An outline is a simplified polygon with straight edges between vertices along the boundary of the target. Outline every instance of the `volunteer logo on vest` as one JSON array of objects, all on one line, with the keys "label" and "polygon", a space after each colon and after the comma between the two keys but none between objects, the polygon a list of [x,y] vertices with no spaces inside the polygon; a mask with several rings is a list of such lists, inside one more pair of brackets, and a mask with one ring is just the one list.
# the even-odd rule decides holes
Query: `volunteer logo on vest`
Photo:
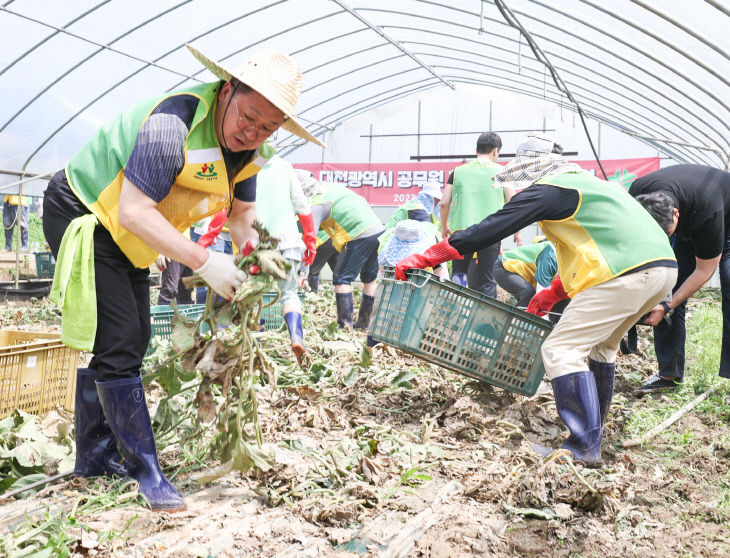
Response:
[{"label": "volunteer logo on vest", "polygon": [[215,167],[213,163],[204,163],[201,167],[201,171],[196,173],[196,176],[206,179],[211,179],[217,176],[217,174],[215,171]]}]

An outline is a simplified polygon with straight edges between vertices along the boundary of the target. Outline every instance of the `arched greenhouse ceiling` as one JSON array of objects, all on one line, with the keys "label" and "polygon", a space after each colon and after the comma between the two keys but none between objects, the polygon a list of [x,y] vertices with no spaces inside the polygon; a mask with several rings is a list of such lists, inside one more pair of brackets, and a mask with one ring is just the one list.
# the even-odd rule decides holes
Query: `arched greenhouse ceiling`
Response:
[{"label": "arched greenhouse ceiling", "polygon": [[[730,2],[723,0],[560,0],[446,0],[240,0],[236,1],[192,0],[10,0],[0,4],[1,51],[0,57],[0,172],[46,173],[61,167],[100,125],[131,104],[161,92],[214,79],[183,46],[188,42],[228,67],[240,66],[257,47],[275,47],[292,55],[303,70],[304,90],[297,108],[301,119],[312,132],[327,141],[327,134],[351,118],[398,99],[434,88],[452,88],[460,84],[483,85],[560,104],[564,110],[581,108],[586,118],[631,135],[679,162],[697,162],[727,169],[730,147]],[[299,139],[281,131],[275,140],[284,156],[300,148]]]}]

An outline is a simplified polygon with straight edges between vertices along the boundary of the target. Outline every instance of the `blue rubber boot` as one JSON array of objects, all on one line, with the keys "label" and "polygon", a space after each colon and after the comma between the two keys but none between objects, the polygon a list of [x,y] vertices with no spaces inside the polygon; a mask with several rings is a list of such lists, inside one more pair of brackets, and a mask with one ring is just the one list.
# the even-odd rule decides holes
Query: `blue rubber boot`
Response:
[{"label": "blue rubber boot", "polygon": [[147,498],[152,509],[163,511],[179,511],[187,508],[182,496],[166,478],[159,466],[149,413],[147,408],[141,376],[96,383],[102,407],[119,446],[127,467],[128,475],[138,481],[140,492]]},{"label": "blue rubber boot", "polygon": [[557,377],[551,380],[558,414],[570,431],[570,435],[560,447],[571,452],[575,461],[582,461],[587,467],[598,468],[602,466],[601,447],[602,438],[601,429],[601,416],[595,379],[593,373],[589,371],[581,371]]},{"label": "blue rubber boot", "polygon": [[357,320],[353,326],[354,329],[360,329],[367,330],[369,327],[375,299],[374,296],[363,294],[360,306]]},{"label": "blue rubber boot", "polygon": [[601,421],[601,428],[605,425],[606,419],[609,412],[614,390],[615,363],[606,363],[595,361],[589,358],[588,361],[589,368],[593,373],[596,385]]},{"label": "blue rubber boot", "polygon": [[75,431],[76,458],[74,475],[80,477],[102,476],[115,474],[124,477],[127,472],[122,460],[115,437],[104,415],[96,388],[96,374],[94,370],[87,368],[78,368],[77,373],[77,379],[75,397],[74,427]]},{"label": "blue rubber boot", "polygon": [[295,312],[289,312],[284,315],[284,319],[288,330],[291,342],[291,347],[297,359],[300,368],[306,360],[306,348],[303,341],[302,314]]},{"label": "blue rubber boot", "polygon": [[352,330],[353,300],[352,292],[346,293],[336,293],[337,317],[337,321],[340,329],[345,329]]}]

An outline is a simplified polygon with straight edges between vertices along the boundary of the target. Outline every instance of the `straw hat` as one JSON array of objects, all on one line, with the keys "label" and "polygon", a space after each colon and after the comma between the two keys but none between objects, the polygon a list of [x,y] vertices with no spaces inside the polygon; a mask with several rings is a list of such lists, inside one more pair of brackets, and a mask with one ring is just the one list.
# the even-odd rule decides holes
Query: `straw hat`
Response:
[{"label": "straw hat", "polygon": [[218,64],[189,44],[185,44],[191,53],[209,70],[221,80],[228,81],[233,77],[255,90],[285,114],[286,119],[281,127],[290,132],[300,137],[326,148],[326,145],[311,134],[297,121],[295,107],[300,95],[302,87],[302,75],[300,69],[291,57],[279,51],[272,49],[263,49],[255,52],[244,65],[235,70],[229,70]]}]

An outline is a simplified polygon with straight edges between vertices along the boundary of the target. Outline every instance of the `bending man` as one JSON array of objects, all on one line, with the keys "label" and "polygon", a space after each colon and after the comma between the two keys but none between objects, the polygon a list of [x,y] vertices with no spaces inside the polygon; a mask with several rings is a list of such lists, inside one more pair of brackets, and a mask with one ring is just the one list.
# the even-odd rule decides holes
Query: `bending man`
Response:
[{"label": "bending man", "polygon": [[405,258],[396,268],[396,277],[403,280],[407,269],[431,266],[469,254],[483,246],[492,244],[537,220],[548,239],[554,243],[565,289],[572,299],[559,322],[542,346],[542,356],[547,375],[551,381],[558,413],[571,433],[561,447],[570,450],[574,458],[592,467],[601,466],[602,425],[605,421],[612,399],[616,355],[622,335],[645,313],[666,297],[676,279],[676,262],[665,234],[643,209],[621,186],[600,180],[558,155],[562,150],[552,139],[539,134],[532,134],[519,146],[514,161],[495,177],[495,182],[523,190],[517,194],[499,211],[477,224],[454,234],[420,255]]},{"label": "bending man", "polygon": [[[44,232],[59,265],[68,257],[73,260],[75,275],[95,290],[95,329],[78,345],[92,344],[93,357],[88,368],[78,370],[75,418],[77,475],[88,476],[126,472],[119,464],[119,449],[128,475],[139,481],[139,489],[155,510],[184,510],[185,502],[160,469],[139,369],[150,337],[149,268],[160,253],[195,270],[219,295],[230,299],[245,277],[228,254],[207,251],[182,235],[191,224],[222,209],[230,209],[230,233],[238,246],[250,246],[256,235],[251,226],[255,212],[256,174],[275,151],[264,141],[280,126],[309,140],[318,141],[294,120],[294,105],[301,89],[301,71],[287,55],[271,50],[259,51],[240,69],[230,72],[189,46],[192,54],[221,80],[166,94],[133,106],[98,131],[50,181],[44,199]],[[66,320],[74,301],[64,300],[64,338],[74,333],[66,329]],[[82,257],[77,267],[74,254],[91,253],[91,270]]]},{"label": "bending man", "polygon": [[[379,236],[384,232],[384,226],[365,199],[342,184],[318,182],[310,172],[298,168],[296,172],[305,194],[311,196],[312,212],[315,230],[323,229],[330,237],[336,250],[340,253],[333,278],[336,297],[338,324],[340,328],[368,329],[373,308],[378,270],[378,258]],[[357,321],[353,324],[353,299],[351,283],[359,276],[363,284],[363,294]]]},{"label": "bending man", "polygon": [[670,237],[679,268],[677,281],[674,286],[671,300],[655,307],[645,323],[656,326],[668,312],[672,317],[669,326],[654,327],[654,343],[660,372],[653,376],[638,391],[643,393],[672,389],[682,382],[684,373],[686,328],[685,323],[686,300],[709,280],[719,263],[722,297],[723,332],[719,376],[730,379],[730,227],[730,173],[702,165],[676,165],[650,173],[634,181],[629,191],[647,210]]}]

